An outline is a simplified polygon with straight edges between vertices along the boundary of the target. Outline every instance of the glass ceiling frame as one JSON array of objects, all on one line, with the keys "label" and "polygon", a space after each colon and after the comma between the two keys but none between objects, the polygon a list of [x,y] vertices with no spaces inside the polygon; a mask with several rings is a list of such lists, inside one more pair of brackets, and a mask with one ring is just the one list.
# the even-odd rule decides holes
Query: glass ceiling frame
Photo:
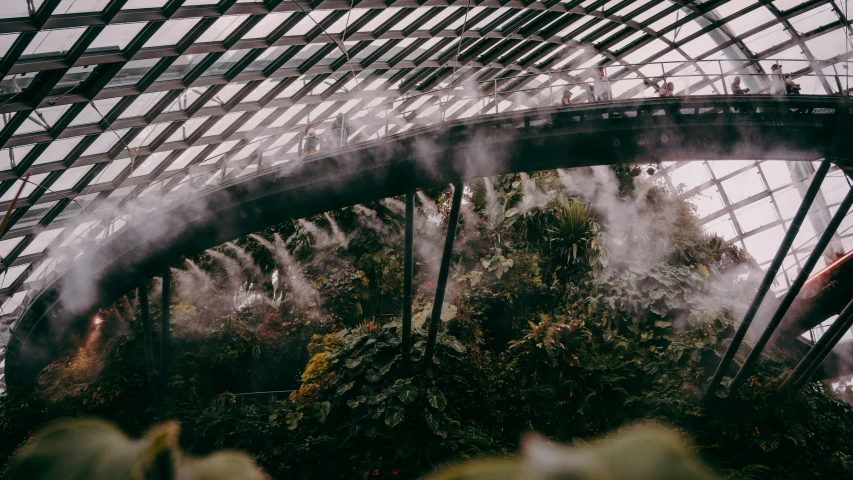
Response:
[{"label": "glass ceiling frame", "polygon": [[[495,82],[490,95],[523,87],[534,79],[510,79],[521,72],[545,73],[598,65],[606,66],[611,80],[648,76],[630,64],[664,61],[680,64],[662,76],[691,68],[715,91],[718,87],[701,62],[728,61],[736,71],[752,71],[745,81],[755,92],[766,88],[766,60],[798,48],[806,65],[791,73],[796,77],[814,73],[818,80],[816,94],[848,94],[849,86],[835,82],[825,74],[849,62],[851,25],[846,1],[826,0],[552,0],[362,1],[219,0],[6,0],[0,20],[0,207],[5,212],[19,186],[26,187],[0,237],[0,349],[28,293],[38,289],[49,255],[82,240],[80,223],[89,225],[89,237],[103,238],[121,224],[107,212],[157,187],[163,197],[200,174],[204,183],[218,174],[221,180],[238,177],[254,163],[253,153],[277,144],[294,145],[298,140],[281,137],[300,124],[363,108],[380,100],[408,99],[420,93],[466,82]],[[841,32],[845,48],[830,52],[815,51],[813,44]],[[641,95],[644,86],[620,94],[621,99]],[[34,185],[23,185],[22,178],[29,171]]]}]

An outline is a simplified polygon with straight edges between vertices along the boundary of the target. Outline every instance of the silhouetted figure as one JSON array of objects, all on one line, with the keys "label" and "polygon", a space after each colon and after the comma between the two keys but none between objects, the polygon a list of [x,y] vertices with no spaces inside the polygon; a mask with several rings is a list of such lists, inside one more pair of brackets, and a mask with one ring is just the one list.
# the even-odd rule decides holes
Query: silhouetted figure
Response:
[{"label": "silhouetted figure", "polygon": [[566,106],[571,104],[572,94],[571,89],[567,87],[563,92],[560,105],[561,104],[562,106]]},{"label": "silhouetted figure", "polygon": [[307,125],[305,130],[305,134],[304,155],[310,155],[316,153],[319,145],[319,137],[318,137],[315,124],[312,123]]},{"label": "silhouetted figure", "polygon": [[587,101],[591,103],[596,102],[596,99],[594,93],[594,89],[593,85],[589,84],[585,84],[584,86],[586,90],[587,97]]},{"label": "silhouetted figure", "polygon": [[599,67],[594,79],[594,91],[595,101],[600,102],[611,100],[610,85],[609,79],[607,78],[604,67]]},{"label": "silhouetted figure", "polygon": [[785,77],[786,93],[790,95],[799,95],[801,88],[800,84],[794,82],[790,75]]},{"label": "silhouetted figure", "polygon": [[740,76],[735,76],[733,82],[731,86],[733,94],[738,95],[743,95],[749,93],[750,89],[742,87],[741,80]]},{"label": "silhouetted figure", "polygon": [[660,91],[658,92],[660,97],[672,97],[675,95],[674,90],[674,85],[672,82],[668,82],[658,90]]},{"label": "silhouetted figure", "polygon": [[771,65],[771,94],[776,95],[785,95],[787,92],[787,84],[782,73],[781,65],[777,64]]},{"label": "silhouetted figure", "polygon": [[337,147],[346,146],[350,132],[348,123],[347,123],[343,114],[339,114],[336,118],[332,125],[331,131],[332,135],[331,143]]}]

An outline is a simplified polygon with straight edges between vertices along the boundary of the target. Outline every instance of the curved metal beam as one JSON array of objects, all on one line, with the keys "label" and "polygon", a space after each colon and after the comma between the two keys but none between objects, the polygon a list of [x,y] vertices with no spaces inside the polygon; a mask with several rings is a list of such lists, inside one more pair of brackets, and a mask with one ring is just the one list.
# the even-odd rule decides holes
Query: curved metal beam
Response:
[{"label": "curved metal beam", "polygon": [[[48,352],[91,309],[136,286],[138,277],[147,275],[178,256],[213,246],[287,217],[299,217],[381,197],[398,195],[417,187],[429,187],[455,179],[563,167],[631,162],[645,159],[682,160],[700,153],[707,158],[743,158],[756,157],[815,160],[836,131],[831,117],[822,116],[819,122],[810,115],[794,114],[784,107],[779,114],[790,113],[783,121],[760,121],[770,111],[778,111],[779,101],[769,97],[730,98],[712,97],[617,102],[509,113],[451,123],[312,157],[302,163],[290,164],[246,176],[178,202],[138,220],[111,237],[44,290],[16,327],[7,357],[7,376],[13,385],[25,385],[48,357],[40,357],[39,352]],[[799,110],[837,108],[840,98],[788,98],[783,102]],[[853,152],[853,139],[846,139],[840,149]],[[483,149],[504,154],[497,158],[481,156]],[[731,114],[728,107],[734,107],[738,114]]]}]

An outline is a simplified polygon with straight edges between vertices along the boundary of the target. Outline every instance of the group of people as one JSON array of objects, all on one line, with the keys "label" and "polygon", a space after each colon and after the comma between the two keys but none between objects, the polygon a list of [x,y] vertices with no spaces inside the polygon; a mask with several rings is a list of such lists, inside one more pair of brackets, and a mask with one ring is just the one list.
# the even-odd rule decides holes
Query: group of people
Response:
[{"label": "group of people", "polygon": [[[350,133],[350,129],[343,114],[339,114],[333,123],[329,135],[323,138],[317,133],[316,124],[312,123],[308,124],[303,132],[305,140],[303,153],[307,155],[316,153],[321,144],[325,141],[334,148],[345,146]],[[610,82],[603,67],[599,67],[594,76],[592,84],[583,84],[588,103],[594,103],[612,100],[612,95]],[[783,75],[781,65],[775,63],[771,68],[771,93],[775,95],[796,95],[800,93],[801,86],[793,81],[791,77]],[[736,95],[743,95],[749,93],[750,89],[743,86],[740,76],[735,76],[731,86],[732,93]],[[660,97],[675,97],[675,85],[671,82],[667,82],[659,88],[658,93]],[[565,106],[571,104],[573,94],[570,87],[564,89],[562,97],[559,104]]]},{"label": "group of people", "polygon": [[[801,88],[800,84],[795,83],[791,77],[783,74],[781,65],[775,63],[771,68],[771,84],[770,93],[776,95],[799,95]],[[609,80],[606,75],[603,67],[600,67],[594,77],[592,85],[584,84],[588,102],[600,102],[612,99]],[[732,93],[736,95],[743,95],[749,93],[750,89],[743,86],[741,76],[735,76],[731,86]],[[675,85],[671,82],[665,82],[658,90],[658,96],[663,97],[675,97]],[[572,97],[571,86],[564,90],[560,103],[563,106],[571,104]]]},{"label": "group of people", "polygon": [[309,123],[304,130],[304,144],[303,155],[309,155],[316,153],[322,142],[328,144],[333,148],[341,147],[346,145],[350,134],[350,128],[343,114],[339,114],[335,119],[327,136],[321,137],[317,132],[316,123]]},{"label": "group of people", "polygon": [[[781,65],[775,64],[771,66],[771,74],[770,78],[771,82],[770,89],[770,93],[774,95],[800,95],[801,85],[793,81],[791,77],[783,74]],[[739,76],[735,76],[731,86],[733,95],[741,95],[749,93],[751,89],[743,87]]]},{"label": "group of people", "polygon": [[[612,95],[611,88],[609,79],[606,74],[604,67],[599,67],[593,79],[593,84],[584,84],[588,102],[602,102],[612,100]],[[570,88],[566,88],[561,99],[560,104],[565,106],[571,104],[572,94]]]}]

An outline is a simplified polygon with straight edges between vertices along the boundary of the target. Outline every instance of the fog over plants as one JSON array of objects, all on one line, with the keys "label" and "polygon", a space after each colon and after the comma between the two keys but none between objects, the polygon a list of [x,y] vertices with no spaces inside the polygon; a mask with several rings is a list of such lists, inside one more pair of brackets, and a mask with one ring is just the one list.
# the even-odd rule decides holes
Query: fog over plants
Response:
[{"label": "fog over plants", "polygon": [[[434,360],[426,366],[424,353],[453,187],[422,190],[415,194],[413,344],[410,355],[401,356],[404,197],[389,198],[287,221],[173,264],[169,358],[165,384],[159,384],[159,364],[147,366],[139,299],[133,291],[99,312],[75,346],[41,372],[34,392],[14,392],[0,400],[1,455],[4,463],[45,423],[61,417],[100,416],[136,436],[168,418],[180,422],[180,447],[199,456],[224,447],[246,451],[270,478],[418,478],[451,461],[515,453],[524,434],[532,430],[561,443],[586,443],[636,422],[651,420],[673,427],[695,444],[700,458],[724,478],[844,478],[853,472],[853,410],[821,382],[813,382],[783,405],[771,395],[791,366],[785,352],[768,351],[751,381],[714,411],[699,411],[698,402],[762,274],[746,252],[702,232],[691,206],[628,165],[495,176],[466,181]],[[148,288],[155,358],[160,359],[161,280],[154,278]]]}]

